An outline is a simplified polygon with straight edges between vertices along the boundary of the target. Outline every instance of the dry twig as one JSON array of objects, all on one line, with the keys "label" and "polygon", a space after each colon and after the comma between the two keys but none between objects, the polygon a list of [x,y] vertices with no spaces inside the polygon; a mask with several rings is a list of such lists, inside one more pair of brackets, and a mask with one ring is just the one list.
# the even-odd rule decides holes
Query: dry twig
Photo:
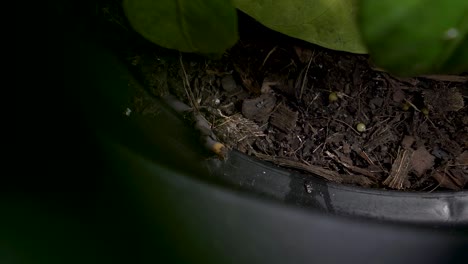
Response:
[{"label": "dry twig", "polygon": [[311,165],[307,165],[300,162],[294,161],[279,157],[271,157],[271,156],[255,152],[253,154],[259,158],[263,160],[269,161],[281,166],[287,167],[304,171],[308,172],[321,177],[330,181],[340,183],[342,182],[342,178],[338,172],[328,170],[319,166]]},{"label": "dry twig", "polygon": [[307,82],[307,76],[310,65],[314,57],[313,53],[311,57],[309,60],[308,64],[306,68],[305,74],[304,74],[301,87],[300,91],[299,100],[303,99],[302,98],[304,88]]},{"label": "dry twig", "polygon": [[194,108],[198,113],[199,109],[198,105],[191,90],[190,84],[182,59],[182,54],[180,53],[179,59],[184,76],[184,80],[183,83],[186,94],[193,108]]},{"label": "dry twig", "polygon": [[362,174],[375,180],[377,177],[374,172],[371,171],[366,169],[355,166],[346,162],[341,159],[336,155],[332,153],[327,150],[326,152],[325,150],[325,154],[334,160],[342,165],[346,168],[356,173]]}]

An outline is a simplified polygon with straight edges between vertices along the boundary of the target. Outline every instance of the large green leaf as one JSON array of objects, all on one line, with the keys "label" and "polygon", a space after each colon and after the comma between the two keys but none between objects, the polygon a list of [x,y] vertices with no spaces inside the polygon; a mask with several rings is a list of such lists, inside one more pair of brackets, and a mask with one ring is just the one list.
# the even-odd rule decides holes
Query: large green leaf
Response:
[{"label": "large green leaf", "polygon": [[229,0],[124,0],[123,4],[125,12],[131,24],[135,30],[151,41],[161,46],[186,52],[194,52],[210,54],[215,53],[222,53],[236,42],[237,38],[237,18],[235,9],[231,4]]},{"label": "large green leaf", "polygon": [[370,53],[377,65],[390,71],[402,75],[414,75],[432,73],[456,73],[468,69],[468,47],[467,43],[468,31],[468,0],[453,0],[449,1],[435,0],[361,0],[359,22],[363,38],[367,45]]},{"label": "large green leaf", "polygon": [[355,18],[357,8],[355,0],[233,0],[234,5],[241,10],[254,18],[264,25],[272,29],[293,37],[323,46],[327,48],[357,53],[365,53],[366,50],[360,39],[360,35]]}]

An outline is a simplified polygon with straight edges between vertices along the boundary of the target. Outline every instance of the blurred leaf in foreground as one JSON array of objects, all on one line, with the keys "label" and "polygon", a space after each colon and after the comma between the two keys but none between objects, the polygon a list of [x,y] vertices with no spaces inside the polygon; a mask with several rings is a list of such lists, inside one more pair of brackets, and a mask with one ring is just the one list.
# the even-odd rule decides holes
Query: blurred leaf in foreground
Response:
[{"label": "blurred leaf in foreground", "polygon": [[211,54],[222,53],[237,41],[237,18],[235,9],[228,0],[124,0],[123,4],[126,15],[134,29],[149,40],[165,48],[175,49],[185,52],[194,52],[206,54]]},{"label": "blurred leaf in foreground", "polygon": [[371,55],[378,66],[400,75],[407,76],[432,73],[458,73],[468,70],[468,1],[464,0],[441,1],[437,0],[382,0],[378,1],[368,0],[361,0],[360,10],[358,22],[365,42]]},{"label": "blurred leaf in foreground", "polygon": [[361,41],[360,35],[357,24],[355,20],[357,9],[356,1],[352,0],[284,0],[233,0],[234,5],[242,11],[248,14],[267,27],[292,37],[298,38],[327,48],[357,53],[366,53],[366,50]]}]

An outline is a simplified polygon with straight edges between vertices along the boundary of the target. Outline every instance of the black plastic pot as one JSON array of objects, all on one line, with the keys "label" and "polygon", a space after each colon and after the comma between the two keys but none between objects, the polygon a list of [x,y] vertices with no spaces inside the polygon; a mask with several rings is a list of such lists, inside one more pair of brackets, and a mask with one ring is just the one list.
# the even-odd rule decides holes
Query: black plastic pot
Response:
[{"label": "black plastic pot", "polygon": [[[159,102],[159,114],[151,117],[128,113],[127,109],[135,92],[128,83],[136,83],[129,71],[95,35],[79,30],[67,32],[65,45],[66,79],[72,91],[76,91],[76,96],[86,133],[98,147],[90,149],[107,166],[92,181],[93,195],[86,195],[86,202],[80,201],[71,214],[85,225],[65,216],[34,214],[32,209],[22,211],[25,218],[38,218],[36,233],[49,237],[49,245],[31,242],[28,247],[37,249],[33,256],[46,260],[50,251],[38,250],[50,246],[60,249],[54,259],[63,263],[117,262],[212,263],[463,263],[467,258],[468,193],[411,193],[365,189],[328,183],[312,176],[293,173],[253,159],[235,151],[231,152],[228,160],[205,159],[193,133],[172,111]],[[12,232],[9,237],[26,237],[31,234],[26,231],[18,234]],[[65,242],[74,238],[71,249]],[[48,226],[43,223],[55,223]]]},{"label": "black plastic pot", "polygon": [[213,159],[208,162],[211,172],[231,183],[237,185],[241,188],[291,204],[306,208],[318,209],[329,214],[349,216],[391,222],[409,223],[436,227],[451,226],[455,227],[468,224],[468,196],[466,192],[423,193],[411,192],[405,192],[382,190],[375,190],[329,183],[309,175],[301,175],[252,158],[233,150],[227,162]]}]

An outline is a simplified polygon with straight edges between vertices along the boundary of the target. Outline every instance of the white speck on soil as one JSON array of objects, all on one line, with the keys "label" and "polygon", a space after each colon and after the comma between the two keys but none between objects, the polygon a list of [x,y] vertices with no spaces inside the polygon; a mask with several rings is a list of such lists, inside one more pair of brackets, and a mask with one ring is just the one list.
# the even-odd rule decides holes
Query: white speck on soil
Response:
[{"label": "white speck on soil", "polygon": [[448,40],[451,40],[457,38],[459,35],[459,31],[455,28],[451,28],[447,30],[444,34],[444,38]]}]

